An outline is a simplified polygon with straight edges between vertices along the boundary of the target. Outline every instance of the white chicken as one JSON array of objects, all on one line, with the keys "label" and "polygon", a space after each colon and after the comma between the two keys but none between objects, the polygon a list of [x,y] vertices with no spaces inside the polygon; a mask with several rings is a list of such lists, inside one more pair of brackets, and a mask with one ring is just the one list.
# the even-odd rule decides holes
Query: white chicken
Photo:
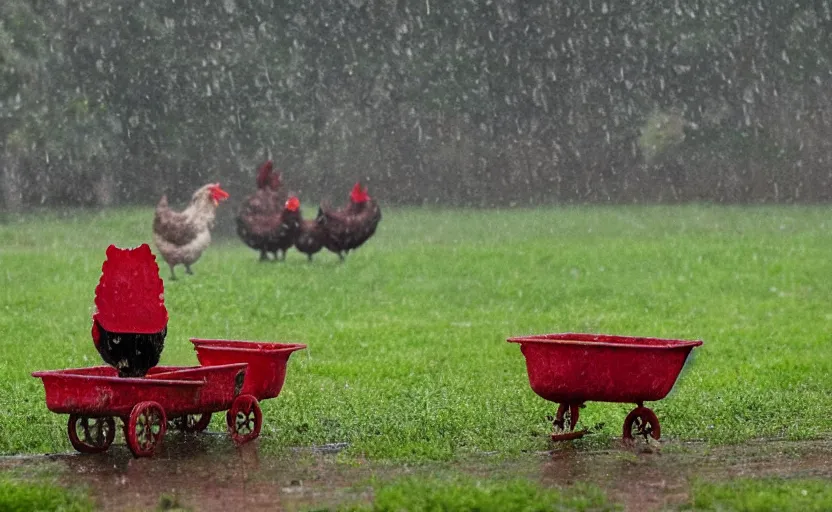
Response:
[{"label": "white chicken", "polygon": [[172,281],[176,279],[174,268],[177,264],[184,264],[186,273],[192,274],[191,265],[197,261],[203,252],[211,244],[211,231],[214,225],[215,211],[220,202],[228,198],[229,194],[221,188],[219,183],[211,183],[203,186],[194,193],[189,205],[185,210],[178,212],[169,208],[166,195],[162,197],[156,207],[153,225],[153,236],[155,245],[170,268]]}]

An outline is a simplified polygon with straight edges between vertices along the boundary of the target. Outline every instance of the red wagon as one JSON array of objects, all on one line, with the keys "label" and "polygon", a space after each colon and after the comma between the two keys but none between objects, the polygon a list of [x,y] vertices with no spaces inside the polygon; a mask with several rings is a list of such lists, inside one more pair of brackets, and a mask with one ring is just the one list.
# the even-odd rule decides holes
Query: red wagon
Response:
[{"label": "red wagon", "polygon": [[526,362],[530,385],[534,392],[545,399],[560,404],[554,421],[555,433],[551,436],[554,441],[575,439],[584,435],[586,431],[575,431],[580,409],[588,401],[634,403],[638,406],[629,413],[624,422],[623,439],[630,442],[636,436],[660,438],[661,430],[659,420],[652,410],[643,406],[644,402],[661,400],[670,392],[692,349],[703,344],[700,340],[693,341],[609,335],[564,333],[515,337],[506,340],[520,345]]},{"label": "red wagon", "polygon": [[[252,402],[251,409],[256,416],[260,416],[260,408],[256,401],[277,397],[282,389],[285,381],[287,362],[292,353],[306,348],[305,344],[291,343],[273,343],[230,340],[220,340],[192,338],[199,362],[204,366],[222,365],[237,362],[244,362],[248,364],[248,373],[241,390],[242,395],[257,398]],[[226,421],[231,432],[233,422],[245,422],[246,418],[234,415],[231,409],[226,415]],[[259,419],[256,431],[259,433]]]},{"label": "red wagon", "polygon": [[[41,378],[45,389],[47,406],[52,412],[69,414],[67,431],[72,446],[82,453],[96,453],[106,451],[115,438],[115,418],[122,419],[126,443],[136,457],[150,456],[160,444],[168,427],[168,422],[184,431],[201,431],[208,427],[212,413],[225,411],[229,434],[236,443],[243,444],[259,436],[263,419],[258,400],[276,397],[282,388],[289,354],[306,346],[299,344],[239,342],[200,340],[201,346],[194,340],[201,367],[153,367],[144,378],[121,378],[111,366],[34,372],[33,376]],[[238,350],[224,350],[221,357],[205,362],[200,354],[209,347],[219,347],[229,343],[235,343]]]}]

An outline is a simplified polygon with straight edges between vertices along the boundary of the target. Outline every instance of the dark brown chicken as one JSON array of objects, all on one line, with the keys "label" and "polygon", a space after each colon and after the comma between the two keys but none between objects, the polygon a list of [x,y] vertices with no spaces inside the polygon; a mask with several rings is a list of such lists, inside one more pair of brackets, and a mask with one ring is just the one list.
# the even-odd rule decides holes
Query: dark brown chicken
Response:
[{"label": "dark brown chicken", "polygon": [[324,231],[324,246],[329,250],[337,254],[342,262],[349,251],[356,249],[365,243],[375,232],[382,217],[380,207],[367,193],[366,188],[362,188],[360,183],[356,183],[351,192],[349,204],[339,210],[329,210],[323,206],[320,207],[316,221]]},{"label": "dark brown chicken", "polygon": [[274,217],[281,213],[285,200],[284,195],[281,191],[281,173],[273,171],[273,161],[268,160],[260,166],[256,180],[257,191],[244,199],[236,220],[238,235],[245,244],[254,249],[260,251],[260,261],[268,260],[267,236]]},{"label": "dark brown chicken", "polygon": [[309,262],[313,261],[313,255],[320,251],[324,245],[326,234],[325,230],[317,219],[302,219],[300,227],[294,243],[295,247],[301,252],[307,255]]},{"label": "dark brown chicken", "polygon": [[263,258],[262,253],[274,253],[274,260],[284,260],[286,251],[291,248],[300,229],[301,218],[299,209],[301,204],[297,197],[293,196],[286,201],[284,206],[279,212],[263,213],[251,213],[241,212],[238,221],[238,227],[241,225],[245,226],[245,232],[248,240],[252,241],[261,252],[261,262]]}]

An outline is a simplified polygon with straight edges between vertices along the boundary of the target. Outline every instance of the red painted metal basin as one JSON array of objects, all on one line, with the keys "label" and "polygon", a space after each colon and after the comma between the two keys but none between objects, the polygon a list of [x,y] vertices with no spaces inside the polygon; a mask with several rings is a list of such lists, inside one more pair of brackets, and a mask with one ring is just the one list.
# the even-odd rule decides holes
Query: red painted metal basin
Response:
[{"label": "red painted metal basin", "polygon": [[235,340],[216,340],[192,338],[199,362],[204,366],[210,366],[244,362],[249,364],[243,385],[242,394],[251,394],[259,400],[271,398],[278,396],[284,384],[288,359],[293,352],[306,348],[305,344],[291,343],[258,342]]},{"label": "red painted metal basin", "polygon": [[692,349],[703,344],[698,340],[689,341],[683,340],[592,334],[563,333],[514,337],[506,341],[520,344],[526,362],[530,385],[535,393],[549,401],[565,404],[578,404],[588,401],[621,402],[637,403],[662,399],[670,392]]},{"label": "red painted metal basin", "polygon": [[135,378],[122,378],[117,376],[117,371],[108,366],[33,372],[32,376],[43,379],[48,410],[58,413],[77,414],[87,416],[128,416],[136,403],[144,401],[155,401],[167,409],[167,405],[198,403],[199,395],[204,383],[199,381]]}]

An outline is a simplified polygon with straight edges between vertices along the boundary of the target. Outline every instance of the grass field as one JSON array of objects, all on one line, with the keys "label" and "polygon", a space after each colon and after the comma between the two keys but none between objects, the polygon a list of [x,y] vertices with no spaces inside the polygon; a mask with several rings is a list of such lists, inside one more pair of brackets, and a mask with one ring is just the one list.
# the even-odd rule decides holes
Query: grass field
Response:
[{"label": "grass field", "polygon": [[797,479],[793,480],[771,479],[739,479],[731,482],[715,484],[711,483],[698,483],[694,486],[691,499],[685,504],[679,510],[713,511],[774,511],[797,510],[808,512],[824,512],[832,509],[832,486],[828,480],[814,479]]},{"label": "grass field", "polygon": [[[282,396],[265,402],[261,451],[278,452],[285,447],[349,442],[344,458],[383,461],[451,460],[486,451],[506,456],[547,449],[554,405],[536,396],[529,387],[520,350],[504,338],[518,334],[574,331],[704,339],[671,395],[652,405],[662,422],[663,438],[735,443],[754,438],[812,438],[832,433],[832,280],[832,212],[822,207],[587,207],[500,211],[388,209],[376,237],[341,266],[334,255],[321,252],[312,265],[294,251],[285,263],[257,263],[257,255],[232,237],[217,239],[194,268],[196,275],[165,283],[170,322],[162,364],[197,364],[189,336],[302,341],[310,348],[292,356]],[[28,375],[35,370],[101,364],[89,335],[93,296],[107,244],[129,246],[150,240],[151,209],[15,217],[0,225],[0,454],[69,451],[64,418],[46,410],[41,382]],[[603,425],[599,434],[577,442],[578,447],[619,435],[629,404],[590,403],[581,416],[585,426]]]},{"label": "grass field", "polygon": [[93,510],[93,503],[81,489],[75,489],[67,490],[51,483],[43,482],[33,483],[22,480],[13,479],[0,475],[0,510],[9,512],[46,511],[75,512],[87,512]]}]

